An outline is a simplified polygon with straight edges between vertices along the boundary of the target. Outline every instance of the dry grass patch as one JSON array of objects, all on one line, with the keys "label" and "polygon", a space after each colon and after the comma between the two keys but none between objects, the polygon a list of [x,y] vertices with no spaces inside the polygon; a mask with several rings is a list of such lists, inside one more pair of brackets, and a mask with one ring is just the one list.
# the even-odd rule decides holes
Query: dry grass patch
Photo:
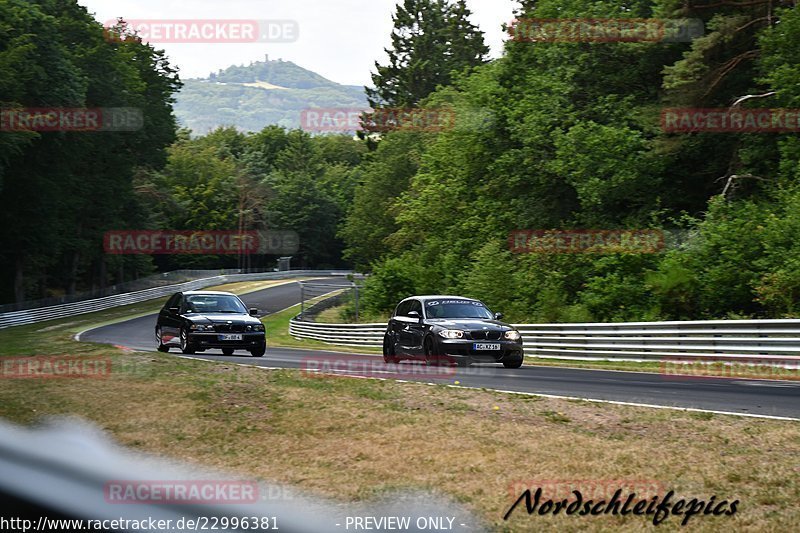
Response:
[{"label": "dry grass patch", "polygon": [[[308,377],[295,370],[267,371],[227,364],[185,360],[164,354],[112,353],[113,374],[108,379],[62,380],[5,380],[0,385],[0,416],[28,425],[44,415],[68,414],[90,419],[127,446],[267,480],[290,484],[306,491],[346,501],[369,499],[393,490],[428,489],[446,493],[474,510],[497,530],[522,531],[551,529],[604,531],[649,529],[654,527],[644,518],[526,516],[523,506],[507,523],[501,517],[512,503],[514,487],[552,481],[589,480],[652,480],[684,497],[741,499],[740,512],[736,517],[694,517],[692,530],[781,530],[800,521],[796,503],[800,498],[800,426],[796,423],[670,411],[505,394],[486,391],[335,377]],[[664,530],[680,529],[674,516],[658,528]]]},{"label": "dry grass patch", "polygon": [[231,292],[238,295],[242,295],[262,290],[268,288],[302,281],[306,281],[313,278],[298,277],[289,279],[236,282],[208,287],[202,290],[210,290]]}]

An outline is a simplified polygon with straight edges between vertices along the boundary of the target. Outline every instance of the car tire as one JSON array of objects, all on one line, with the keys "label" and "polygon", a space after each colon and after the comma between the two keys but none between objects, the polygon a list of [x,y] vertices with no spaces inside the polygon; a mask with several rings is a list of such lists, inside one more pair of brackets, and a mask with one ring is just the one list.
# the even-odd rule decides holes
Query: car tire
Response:
[{"label": "car tire", "polygon": [[156,328],[155,334],[157,345],[157,351],[166,353],[169,352],[169,347],[163,344],[162,333],[160,326]]},{"label": "car tire", "polygon": [[424,351],[425,366],[437,366],[439,362],[435,360],[436,358],[434,351],[433,340],[428,336],[424,341],[423,345]]},{"label": "car tire", "polygon": [[262,357],[265,355],[266,349],[266,345],[263,345],[249,351],[253,357]]},{"label": "car tire", "polygon": [[523,363],[523,358],[518,358],[520,359],[516,359],[509,361],[503,361],[503,366],[506,368],[511,368],[516,369],[521,367]]},{"label": "car tire", "polygon": [[386,364],[395,364],[399,362],[399,361],[394,352],[394,348],[392,344],[388,335],[385,334],[383,344],[383,358]]},{"label": "car tire", "polygon": [[188,354],[190,355],[195,353],[195,348],[192,344],[188,342],[188,333],[185,328],[181,328],[180,333],[180,347],[183,354]]},{"label": "car tire", "polygon": [[224,356],[232,356],[234,352],[234,349],[232,348],[223,348],[222,351]]}]

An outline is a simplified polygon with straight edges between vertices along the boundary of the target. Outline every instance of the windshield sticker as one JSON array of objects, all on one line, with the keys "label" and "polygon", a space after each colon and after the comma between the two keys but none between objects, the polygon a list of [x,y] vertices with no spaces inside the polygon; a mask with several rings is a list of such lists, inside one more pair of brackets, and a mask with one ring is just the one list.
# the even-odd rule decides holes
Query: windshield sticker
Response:
[{"label": "windshield sticker", "polygon": [[442,301],[431,301],[427,302],[427,306],[445,305],[452,304],[474,305],[483,307],[483,304],[481,302],[468,300],[444,300]]}]

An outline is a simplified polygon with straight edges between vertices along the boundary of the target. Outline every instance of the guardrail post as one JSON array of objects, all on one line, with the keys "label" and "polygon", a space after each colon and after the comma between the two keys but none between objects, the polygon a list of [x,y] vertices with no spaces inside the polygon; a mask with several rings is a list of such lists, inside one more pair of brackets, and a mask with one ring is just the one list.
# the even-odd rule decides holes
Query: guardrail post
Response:
[{"label": "guardrail post", "polygon": [[300,315],[301,319],[305,319],[304,315],[305,305],[305,290],[304,283],[300,281],[299,286],[300,284],[301,300],[301,311]]},{"label": "guardrail post", "polygon": [[353,285],[355,304],[355,318],[357,324],[359,321],[359,288],[354,281]]}]

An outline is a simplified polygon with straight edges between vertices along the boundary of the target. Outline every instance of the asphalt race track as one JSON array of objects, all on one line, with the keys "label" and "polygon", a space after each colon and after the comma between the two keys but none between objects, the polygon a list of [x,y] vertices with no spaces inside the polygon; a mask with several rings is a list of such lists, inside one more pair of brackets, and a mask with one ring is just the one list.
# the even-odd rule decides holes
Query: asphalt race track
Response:
[{"label": "asphalt race track", "polygon": [[[426,367],[421,364],[405,362],[395,365],[386,365],[380,356],[342,353],[338,352],[282,348],[269,348],[269,331],[267,356],[253,359],[242,352],[228,358],[214,350],[186,357],[275,368],[299,368],[307,371],[452,385],[508,391],[670,407],[688,408],[742,414],[800,418],[800,382],[713,378],[696,378],[669,376],[651,373],[604,371],[534,366],[524,366],[519,369],[507,369],[499,365],[474,365],[468,368],[444,367]],[[80,340],[122,346],[141,351],[155,351],[154,330],[156,315],[143,317],[94,329],[81,334]],[[262,314],[273,313],[299,303],[300,291],[296,282],[240,296],[248,307],[257,307]],[[341,277],[324,281],[334,284],[347,283]],[[179,354],[174,347],[170,353]]]},{"label": "asphalt race track", "polygon": [[[157,314],[153,314],[124,322],[95,329],[82,333],[80,337],[81,341],[118,345],[142,351],[155,351],[155,342],[154,331]],[[300,290],[298,282],[294,282],[239,296],[248,308],[257,307],[260,316],[271,314],[300,303]],[[348,285],[349,281],[342,277],[324,278],[319,281],[332,285]],[[218,350],[210,350],[204,353],[223,353]],[[177,348],[172,350],[177,353]]]}]

